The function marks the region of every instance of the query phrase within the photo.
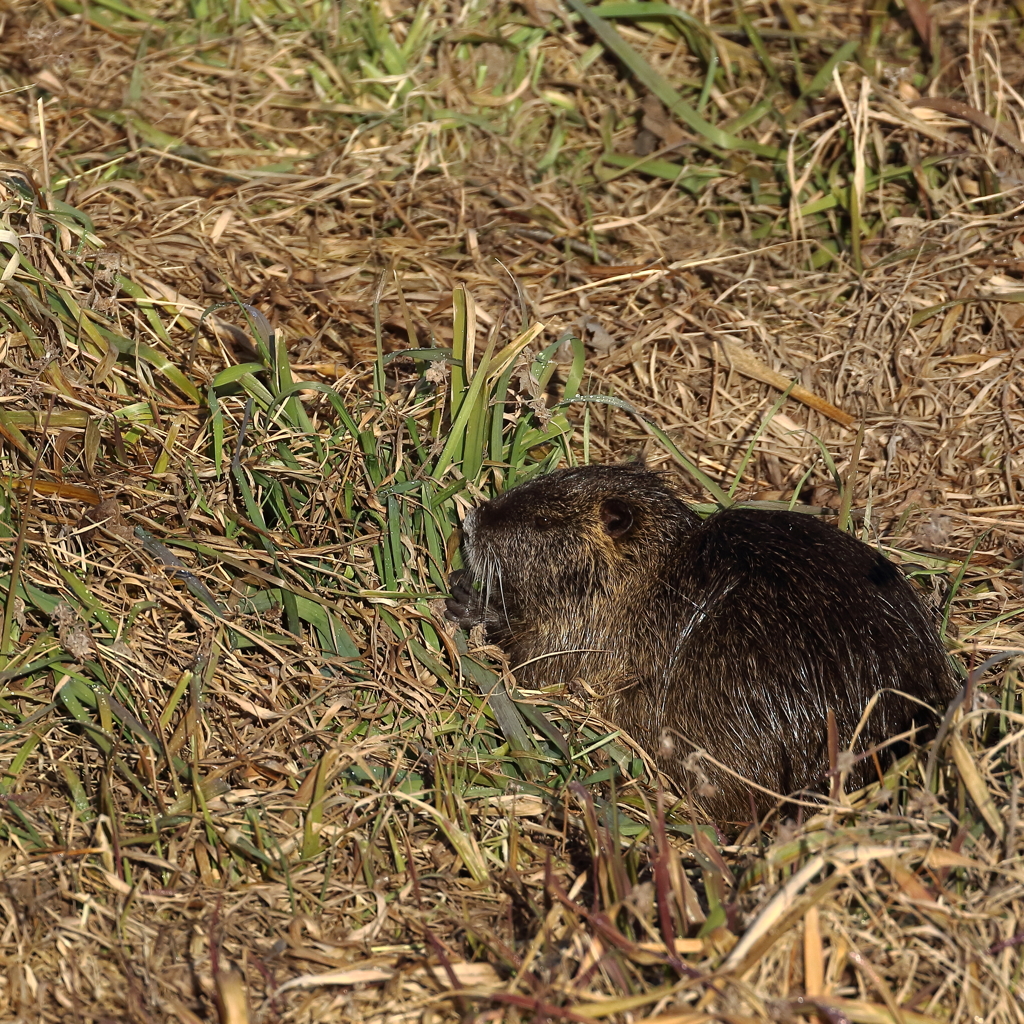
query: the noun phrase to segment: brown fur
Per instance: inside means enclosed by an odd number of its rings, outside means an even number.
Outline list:
[[[520,680],[536,686],[584,680],[604,695],[602,713],[633,735],[679,783],[700,783],[701,801],[717,818],[750,819],[750,793],[760,814],[775,801],[691,753],[698,748],[761,786],[786,795],[823,786],[828,770],[827,715],[834,711],[841,750],[848,747],[864,709],[875,693],[890,687],[941,709],[957,689],[934,625],[909,581],[878,551],[808,514],[740,509],[721,510],[704,522],[675,495],[661,475],[631,464],[566,469],[532,480],[472,510],[463,526],[467,574],[453,576],[449,614],[466,626],[483,621],[490,639],[507,649]],[[856,745],[862,751],[932,717],[899,693],[882,693]],[[859,785],[875,774],[870,759],[857,766],[850,778]]]

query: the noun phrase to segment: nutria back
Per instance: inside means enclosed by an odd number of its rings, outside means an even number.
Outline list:
[[[484,622],[490,639],[507,649],[520,680],[534,686],[585,681],[602,695],[602,713],[635,737],[667,773],[698,796],[715,817],[745,820],[772,807],[776,800],[694,753],[701,750],[756,785],[782,795],[823,788],[829,770],[828,716],[834,713],[840,750],[848,749],[867,705],[880,695],[853,749],[863,752],[934,718],[918,701],[940,711],[957,690],[932,618],[901,571],[881,553],[811,515],[731,507],[702,520],[676,496],[662,475],[631,464],[567,469],[534,479],[471,511],[464,523],[465,574],[453,577],[449,614],[466,626]],[[855,786],[877,776],[870,757],[850,773]]]

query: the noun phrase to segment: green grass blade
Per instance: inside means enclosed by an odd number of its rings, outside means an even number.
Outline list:
[[[579,0],[566,0],[567,5],[583,18],[605,47],[619,59],[637,78],[654,95],[674,114],[700,136],[710,150],[727,151],[741,150],[772,158],[784,155],[777,149],[734,136],[716,127],[699,115],[682,97],[668,81],[625,41],[600,13],[601,7],[591,7]]]
[[[745,451],[728,492],[729,499],[733,498],[738,487],[753,455],[757,442],[767,428],[771,421],[780,410],[795,385],[794,381],[777,400],[759,425]]]

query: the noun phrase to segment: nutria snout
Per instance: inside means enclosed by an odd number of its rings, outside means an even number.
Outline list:
[[[703,805],[719,819],[749,820],[751,804],[763,814],[776,800],[694,753],[701,750],[759,787],[784,795],[822,788],[829,770],[828,718],[834,714],[840,750],[848,749],[869,701],[879,696],[853,748],[864,752],[933,718],[928,708],[941,710],[957,689],[931,616],[902,572],[879,551],[809,514],[729,508],[703,520],[676,496],[663,475],[633,464],[569,468],[531,480],[472,510],[464,523],[465,572],[454,574],[448,615],[466,627],[483,622],[490,640],[504,647],[527,685],[567,684],[582,679],[602,695],[602,714],[634,736],[667,773],[699,796]],[[872,759],[861,760],[849,775],[856,786],[876,776]]]

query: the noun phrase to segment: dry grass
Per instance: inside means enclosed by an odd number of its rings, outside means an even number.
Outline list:
[[[1024,496],[1019,332],[1024,254],[1019,225],[1024,15],[1018,5],[675,1],[676,10],[615,3],[603,21],[583,5],[293,1],[8,4],[0,47],[0,245],[9,258],[0,288],[0,428],[4,498],[0,505],[0,1018],[6,1021],[640,1021],[1021,1022],[1024,931],[1021,637]],[[804,822],[720,832],[660,788],[637,751],[571,695],[509,691],[494,652],[475,650],[437,614],[464,507],[523,473],[567,459],[610,460],[642,447],[695,497],[800,502],[854,513],[854,528],[895,554],[931,592],[970,687],[936,744]],[[912,106],[920,92],[967,106]]]

